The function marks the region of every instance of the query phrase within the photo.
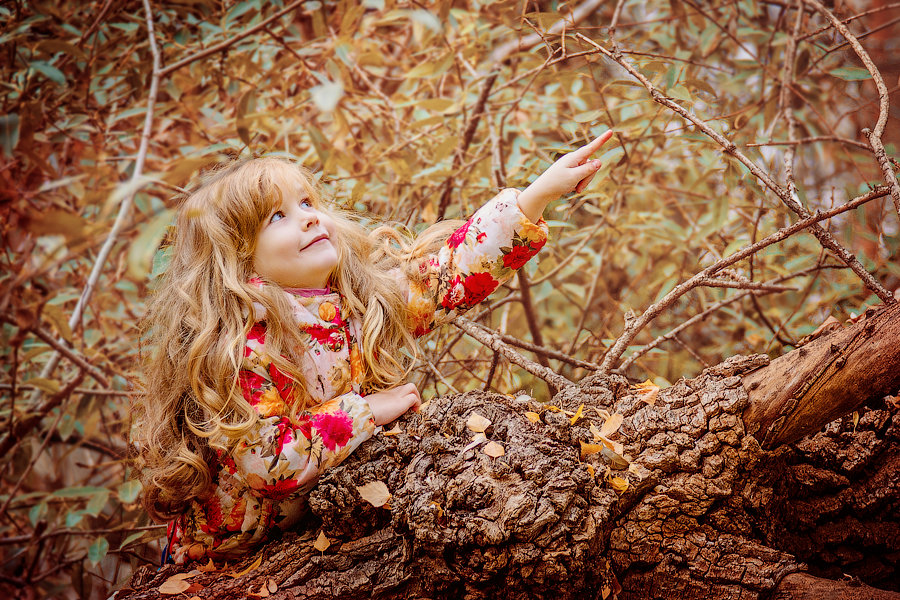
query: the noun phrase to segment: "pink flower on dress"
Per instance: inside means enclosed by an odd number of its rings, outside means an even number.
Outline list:
[[[448,310],[451,310],[460,304],[465,296],[465,289],[462,283],[460,276],[456,276],[450,283],[450,287],[441,300],[441,306]]]
[[[267,381],[263,376],[248,370],[241,370],[239,373],[239,381],[244,398],[253,405],[258,404],[259,397],[264,391],[267,386]]]
[[[503,266],[514,270],[521,267],[534,255],[535,251],[528,246],[518,245],[511,248],[510,252],[503,256]]]
[[[499,282],[492,277],[490,273],[483,272],[481,273],[472,273],[463,280],[463,285],[465,289],[465,293],[464,304],[470,307],[479,303],[497,288]]]
[[[448,240],[447,245],[452,249],[454,249],[464,242],[470,226],[472,222],[471,219],[453,233]]]
[[[338,447],[345,446],[352,436],[353,428],[353,420],[345,411],[338,411],[332,414],[317,414],[312,417],[311,422],[323,440],[324,445],[328,450],[333,451]]]

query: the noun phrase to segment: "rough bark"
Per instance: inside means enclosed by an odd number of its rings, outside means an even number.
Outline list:
[[[555,396],[556,411],[521,394],[518,398],[475,392],[437,399],[400,422],[400,434],[378,436],[359,449],[345,464],[325,475],[310,497],[311,515],[308,530],[289,534],[261,549],[261,565],[236,579],[217,572],[197,573],[191,593],[201,598],[265,597],[278,598],[605,598],[615,593],[621,599],[674,598],[758,599],[810,597],[821,584],[847,598],[872,598],[863,586],[823,581],[847,573],[885,590],[879,598],[896,598],[896,575],[900,552],[900,411],[895,403],[876,397],[858,420],[846,417],[789,447],[765,451],[744,425],[751,400],[742,379],[768,363],[767,357],[736,357],[661,392],[654,406],[643,401],[621,377],[589,378]],[[578,446],[595,440],[590,426],[602,427],[605,413],[623,415],[623,422],[611,439],[622,444],[621,457],[609,449],[582,457]],[[140,572],[118,598],[158,598],[157,587],[180,568],[169,566],[158,572]],[[494,459],[473,443],[467,421],[474,412],[491,420],[486,437],[503,445],[506,454]],[[360,497],[356,487],[372,481],[383,481],[393,495],[387,507],[375,508]],[[312,548],[320,530],[333,542],[324,553]],[[608,479],[615,476],[629,483],[624,493],[616,492]],[[526,412],[539,413],[540,419],[532,423]]]

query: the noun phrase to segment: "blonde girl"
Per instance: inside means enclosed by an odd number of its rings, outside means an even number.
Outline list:
[[[504,190],[459,227],[438,223],[410,244],[385,226],[371,233],[323,201],[309,173],[284,158],[259,158],[232,164],[204,178],[186,197],[177,214],[169,266],[148,302],[144,325],[148,349],[144,373],[144,391],[136,406],[135,444],[139,447],[144,506],[156,520],[169,521],[167,557],[179,563],[192,559],[236,557],[247,553],[277,530],[293,527],[304,515],[308,493],[325,470],[338,464],[377,430],[421,403],[416,385],[406,382],[414,339],[482,301],[544,246],[548,229],[540,216],[546,204],[566,192],[583,190],[601,164],[589,157],[612,135],[608,133],[557,161],[523,192]]]

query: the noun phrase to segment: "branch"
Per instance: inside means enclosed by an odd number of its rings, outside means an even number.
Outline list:
[[[625,351],[638,332],[682,295],[701,284],[704,279],[772,244],[776,243],[804,229],[809,228],[821,221],[855,208],[874,199],[887,196],[889,192],[882,187],[855,199],[839,207],[823,213],[817,213],[778,231],[757,242],[723,258],[674,288],[659,301],[648,307],[642,315],[635,319],[626,319],[626,326],[622,334],[607,353],[601,365],[600,373],[606,375],[613,369],[614,365]]]
[[[243,39],[263,29],[269,24],[284,15],[294,10],[303,4],[305,0],[297,0],[280,11],[250,28],[226,40],[187,57],[159,71],[159,76],[163,77],[191,63],[223,50],[233,45]],[[148,12],[148,24],[152,18],[149,14],[149,8],[145,0],[145,8]]]
[[[485,331],[469,320],[462,317],[457,317],[452,322],[470,336],[491,349],[501,354],[508,360],[559,389],[575,385],[573,382],[549,369],[526,358],[511,348],[501,340],[499,336]]]
[[[115,221],[99,253],[86,285],[77,303],[69,322],[69,328],[74,331],[81,321],[83,313],[92,295],[114,245],[119,235],[130,215],[134,197],[139,187],[152,130],[153,112],[160,79],[160,54],[156,44],[152,11],[148,0],[143,0],[150,47],[153,58],[151,81],[144,124],[133,173],[127,188],[128,192],[122,201]],[[61,354],[58,350],[53,354],[41,373],[41,377],[49,378],[59,362]],[[59,340],[60,345],[65,345],[65,340]]]
[[[580,33],[575,33],[577,37],[592,46],[621,66],[647,89],[654,101],[668,108],[696,126],[700,130],[722,146],[725,152],[733,156],[743,164],[755,177],[780,198],[782,202],[803,219],[810,218],[810,212],[796,201],[791,195],[738,149],[736,145],[654,87],[648,79],[622,58],[616,58],[613,53]],[[814,223],[810,230],[823,246],[829,249],[861,279],[866,287],[878,296],[884,303],[889,304],[896,302],[892,295],[868,272],[858,259],[837,242],[831,234]]]
[[[871,75],[878,91],[879,99],[879,115],[874,130],[863,129],[868,138],[891,192],[891,196],[898,215],[900,217],[900,184],[889,162],[881,139],[888,119],[889,103],[889,93],[879,70],[857,39],[841,21],[836,18],[834,14],[816,0],[801,0],[815,9],[831,22],[835,29],[845,38]]]

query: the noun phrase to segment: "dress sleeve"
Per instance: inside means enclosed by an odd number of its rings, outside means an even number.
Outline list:
[[[345,394],[301,412],[292,419],[287,401],[289,380],[270,364],[265,366],[257,364],[255,369],[242,371],[239,378],[244,395],[261,417],[228,456],[221,457],[226,464],[245,480],[252,494],[275,500],[282,499],[291,495],[308,493],[324,471],[337,465],[349,456],[361,443],[372,437],[376,429],[373,416],[367,401],[357,393]]]
[[[517,204],[518,189],[505,189],[483,206],[449,237],[445,245],[434,255],[422,258],[418,265],[420,278],[409,281],[409,326],[415,335],[423,335],[481,302],[507,280],[543,247],[548,238],[548,228],[543,219],[533,224],[522,212]]]

